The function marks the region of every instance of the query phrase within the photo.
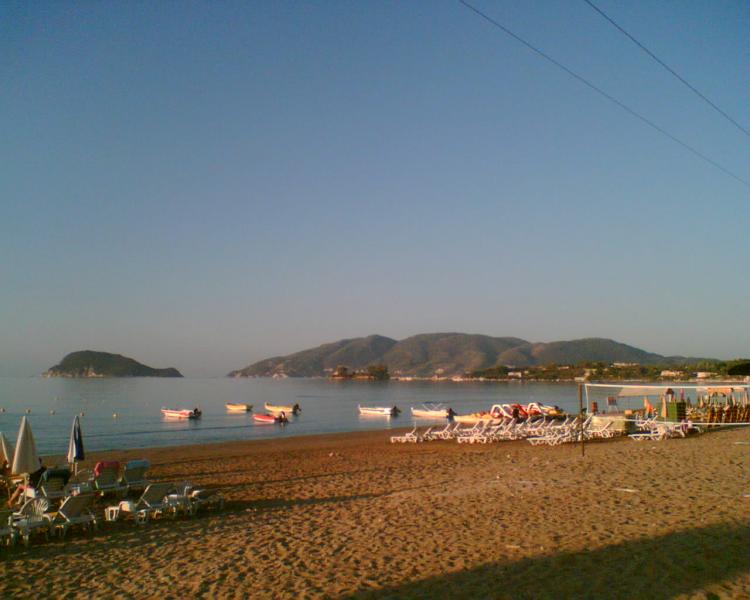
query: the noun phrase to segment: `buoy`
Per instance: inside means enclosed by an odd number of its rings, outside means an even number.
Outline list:
[[[83,411],[79,413],[79,416],[82,417],[84,416],[84,412]]]
[[[50,410],[49,413],[50,415],[54,415],[55,414],[55,410]]]
[[[31,413],[31,409],[29,408],[28,408],[25,410],[26,414],[30,414]]]
[[[6,410],[4,407],[0,407],[0,413],[5,413],[5,409]]]
[[[112,414],[113,418],[118,418],[118,416],[119,416],[117,412],[116,412]]]

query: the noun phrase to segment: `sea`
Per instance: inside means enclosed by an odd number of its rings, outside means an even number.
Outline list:
[[[15,443],[22,415],[28,417],[40,455],[61,455],[66,453],[74,416],[80,415],[85,450],[108,450],[207,443],[404,427],[420,424],[428,426],[429,422],[412,420],[409,408],[431,403],[453,408],[459,415],[488,409],[495,403],[526,403],[533,401],[559,406],[571,412],[577,412],[577,387],[573,384],[405,381],[365,382],[294,378],[278,380],[259,378],[236,379],[228,378],[125,378],[79,379],[30,377],[26,378],[0,377],[0,430],[11,444]],[[299,404],[303,411],[285,426],[254,423],[251,413],[232,414],[225,411],[226,402],[253,403],[255,412],[263,412],[263,402],[286,405]],[[188,421],[164,419],[159,411],[163,408],[201,408],[203,418]],[[396,418],[359,416],[358,406],[397,406],[404,412]]]

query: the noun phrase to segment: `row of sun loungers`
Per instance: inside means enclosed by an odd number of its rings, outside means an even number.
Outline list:
[[[590,440],[611,438],[623,433],[614,428],[612,420],[603,425],[593,425],[591,416],[586,418],[578,417],[570,417],[564,420],[530,419],[519,422],[509,419],[499,423],[491,421],[481,421],[471,427],[463,427],[459,424],[450,423],[440,428],[431,427],[420,433],[416,427],[408,433],[391,436],[390,443],[417,443],[438,440],[455,440],[459,443],[479,443],[483,444],[501,441],[526,439],[531,445],[556,445]],[[655,416],[648,419],[638,418],[635,423],[638,431],[627,436],[634,441],[657,441],[677,437],[685,437],[692,432],[701,430],[689,421],[678,423],[662,422]]]
[[[591,426],[591,417],[583,421],[578,418],[571,417],[564,420],[530,419],[520,422],[509,419],[498,424],[491,421],[482,421],[471,427],[463,427],[459,424],[449,424],[441,428],[430,427],[420,434],[416,428],[405,434],[391,436],[391,443],[417,443],[438,440],[455,440],[459,443],[489,443],[502,441],[526,439],[533,445],[545,444],[552,445],[568,442],[579,441],[582,437],[587,440],[592,439],[613,437],[619,433],[612,429],[611,423],[600,427]]]
[[[52,533],[63,539],[70,528],[77,527],[93,533],[101,521],[102,510],[105,521],[131,520],[139,524],[146,524],[151,518],[163,516],[194,516],[202,508],[224,508],[224,499],[219,491],[195,488],[189,483],[150,482],[146,481],[146,471],[149,467],[148,461],[129,461],[120,476],[118,462],[97,462],[90,479],[85,475],[71,482],[69,470],[65,468],[49,469],[44,473],[32,496],[28,498],[18,510],[0,509],[0,541],[13,546],[20,537],[27,546],[32,535],[39,534],[48,539]],[[112,494],[121,499],[115,504],[95,507],[96,501]],[[128,492],[140,492],[136,499],[122,499]]]
[[[649,419],[636,420],[636,426],[640,431],[627,436],[634,441],[660,441],[675,437],[685,437],[692,431],[701,432],[700,428],[695,426],[689,421],[678,423],[660,422],[656,416]]]
[[[89,493],[95,493],[99,495],[125,495],[129,493],[143,491],[148,484],[146,473],[150,466],[149,461],[140,459],[128,461],[120,473],[120,463],[116,461],[99,461],[94,467],[93,471],[82,471],[73,477],[68,467],[59,467],[47,469],[42,475],[35,489],[30,488],[26,490],[26,499],[42,498],[51,501],[57,501],[68,496]]]

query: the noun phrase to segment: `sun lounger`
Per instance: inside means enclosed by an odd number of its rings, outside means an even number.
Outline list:
[[[45,470],[42,474],[36,488],[28,487],[25,492],[28,498],[38,497],[53,501],[60,500],[66,496],[66,486],[71,475],[69,467],[57,467]]]
[[[126,487],[128,492],[133,491],[143,491],[149,484],[145,476],[147,471],[150,467],[150,461],[143,459],[129,461],[124,465],[122,477],[119,484]]]
[[[141,496],[137,501],[127,500],[121,501],[118,505],[107,507],[105,511],[105,520],[110,521],[115,521],[123,517],[132,517],[139,524],[144,524],[151,517],[169,513],[175,514],[174,504],[167,497],[175,491],[175,483],[153,483],[148,485]]]
[[[68,529],[74,526],[79,525],[86,529],[90,527],[93,532],[97,526],[96,518],[90,508],[94,499],[94,494],[82,494],[68,497],[61,505],[56,513],[49,514],[51,528],[59,534],[61,538],[64,537]]]
[[[99,461],[94,468],[94,478],[92,482],[94,490],[99,492],[103,495],[111,494],[120,495],[127,491],[127,486],[122,485],[119,480],[119,461]]]
[[[18,533],[22,537],[24,544],[28,546],[31,534],[38,532],[43,533],[47,539],[50,526],[50,521],[46,512],[50,502],[43,498],[35,498],[26,501],[20,509],[13,513],[11,522],[12,526]]]
[[[663,434],[656,430],[651,431],[631,434],[627,437],[634,441],[659,441],[664,439]]]
[[[447,423],[442,429],[436,430],[432,429],[425,433],[422,437],[424,441],[432,441],[436,440],[447,439],[446,437],[449,433],[455,426],[451,423]]]
[[[184,482],[176,486],[176,494],[186,499],[189,505],[189,514],[194,516],[200,509],[207,508],[205,509],[216,508],[222,510],[224,506],[224,499],[223,494],[217,490],[194,488],[191,483]]]
[[[18,534],[12,525],[13,510],[9,508],[0,508],[0,539],[7,545],[14,545]]]
[[[391,436],[390,441],[392,443],[416,443],[422,441],[421,437],[417,433],[417,426],[412,431],[402,435]]]
[[[459,443],[474,443],[478,436],[482,435],[490,426],[491,421],[487,420],[483,420],[476,423],[473,427],[466,429],[460,429],[454,432],[453,438]]]

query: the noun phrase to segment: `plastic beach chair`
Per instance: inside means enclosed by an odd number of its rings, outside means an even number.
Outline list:
[[[45,499],[39,498],[27,500],[19,510],[12,515],[12,526],[18,533],[22,537],[24,544],[28,546],[31,534],[37,532],[44,533],[47,540],[50,524],[49,516],[45,513],[50,503]]]
[[[50,522],[52,529],[58,532],[61,538],[64,537],[68,529],[73,526],[79,525],[86,529],[90,527],[93,532],[97,526],[97,521],[90,508],[94,499],[94,494],[82,494],[68,497],[61,505],[56,513],[51,513],[51,520]]]
[[[52,501],[61,499],[66,496],[66,487],[71,475],[69,467],[56,467],[44,471],[41,476],[37,485],[36,489],[28,488],[26,492],[29,495],[34,495],[31,497],[40,497]]]
[[[122,477],[119,484],[126,487],[128,491],[143,491],[149,484],[145,476],[147,471],[150,467],[150,462],[145,459],[129,460],[124,466]]]
[[[0,539],[8,545],[14,545],[17,537],[17,533],[12,524],[13,518],[13,513],[12,509],[6,508],[2,508],[0,511]]]
[[[391,443],[416,443],[422,441],[421,437],[417,432],[417,427],[414,427],[414,429],[406,434],[393,436],[392,435],[390,439]]]
[[[94,472],[93,486],[94,490],[101,492],[102,495],[111,494],[121,494],[127,490],[127,486],[122,485],[119,480],[119,461],[101,461],[95,464]]]
[[[185,499],[189,505],[189,514],[193,515],[203,508],[218,508],[220,511],[224,506],[224,499],[223,494],[217,490],[194,488],[191,483],[184,482],[176,486],[176,495]]]
[[[121,517],[130,516],[139,524],[145,524],[150,517],[165,514],[169,512],[174,512],[174,505],[167,497],[175,491],[174,482],[150,483],[137,501],[127,500],[121,501],[118,505],[107,507],[105,511],[105,520],[114,521]]]

